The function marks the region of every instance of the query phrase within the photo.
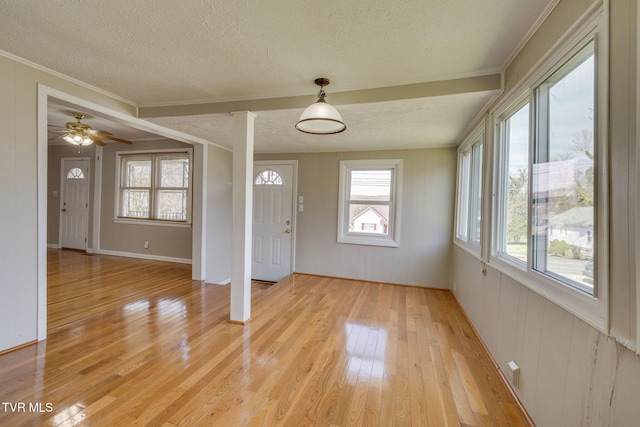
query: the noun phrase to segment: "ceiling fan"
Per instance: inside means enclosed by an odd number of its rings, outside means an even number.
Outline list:
[[[110,140],[126,144],[132,144],[132,142],[127,140],[116,137],[107,132],[95,130],[90,126],[80,121],[84,118],[84,114],[75,112],[74,115],[76,122],[71,121],[66,123],[64,128],[54,125],[49,125],[49,126],[62,128],[56,131],[62,134],[49,139],[51,141],[60,138],[80,148],[94,143],[99,146],[104,146],[107,144],[100,139]]]

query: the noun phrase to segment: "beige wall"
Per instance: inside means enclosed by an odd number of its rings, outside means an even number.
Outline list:
[[[191,260],[192,242],[192,227],[177,227],[150,225],[127,224],[114,222],[115,212],[116,153],[124,151],[171,149],[172,148],[190,148],[190,145],[175,141],[167,140],[159,140],[157,141],[139,141],[130,146],[122,144],[109,144],[103,148],[102,161],[102,172],[100,246],[100,251],[134,254],[139,254],[143,256],[169,258],[186,261]],[[144,241],[149,242],[149,249],[144,249]]]
[[[636,144],[636,104],[637,0],[610,0],[610,127],[609,131],[610,159],[610,223],[608,227],[610,239],[610,300],[609,304],[610,334],[603,334],[570,313],[489,265],[486,276],[481,275],[482,265],[479,259],[456,246],[453,252],[453,284],[456,296],[503,371],[510,360],[516,360],[521,369],[521,384],[515,390],[538,426],[626,426],[639,425],[640,413],[637,397],[640,393],[640,357],[636,356],[636,288],[637,280],[635,228],[637,195]],[[507,94],[582,14],[592,2],[582,0],[563,0],[506,72]],[[492,194],[488,186],[483,193]]]
[[[84,88],[8,58],[0,56],[0,126],[2,133],[0,140],[0,177],[3,183],[0,192],[3,207],[0,211],[0,233],[3,243],[0,247],[0,332],[0,351],[37,339],[38,330],[38,274],[39,258],[45,257],[38,250],[38,177],[47,173],[47,163],[38,164],[38,83],[93,102],[125,114],[134,115],[135,108],[103,94]]]
[[[206,238],[205,236],[206,248],[205,258],[206,272],[205,281],[210,283],[225,284],[230,282],[231,274],[232,210],[232,152],[208,146],[207,197]]]
[[[256,155],[255,160],[298,160],[298,195],[304,197],[304,212],[297,213],[296,240],[296,272],[441,288],[450,288],[451,237],[453,232],[453,211],[455,188],[455,169],[456,149],[424,149],[362,152],[264,155]],[[339,174],[339,161],[347,159],[403,159],[403,197],[400,248],[391,248],[337,243],[337,225]]]

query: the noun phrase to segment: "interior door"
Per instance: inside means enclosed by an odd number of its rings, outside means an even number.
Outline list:
[[[88,231],[89,207],[89,158],[62,159],[61,194],[61,203],[60,240],[62,248],[83,249],[87,249]]]
[[[292,273],[293,198],[294,185],[294,166],[290,164],[260,164],[254,164],[253,221],[252,280],[276,282]]]

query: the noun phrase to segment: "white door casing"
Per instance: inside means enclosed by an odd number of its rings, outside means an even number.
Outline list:
[[[60,245],[64,248],[68,248],[86,250],[88,241],[89,199],[89,158],[63,158],[61,172],[60,217]]]
[[[252,276],[253,280],[276,282],[291,274],[293,266],[293,255],[294,213],[293,204],[295,188],[295,164],[290,162],[286,164],[257,162],[254,166],[253,223]]]

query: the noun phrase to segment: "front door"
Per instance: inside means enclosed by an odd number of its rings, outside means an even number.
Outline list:
[[[293,198],[294,184],[294,164],[275,164],[255,163],[254,168],[253,229],[252,269],[252,280],[276,282],[292,273]]]
[[[68,158],[62,160],[61,193],[61,203],[60,240],[62,248],[83,249],[87,249],[89,209],[89,158]]]

